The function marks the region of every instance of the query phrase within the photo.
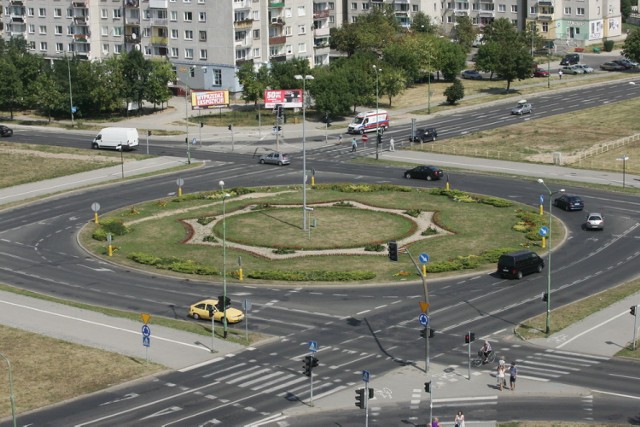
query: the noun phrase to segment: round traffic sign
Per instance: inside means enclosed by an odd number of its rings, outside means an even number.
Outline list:
[[[539,235],[543,237],[545,237],[549,235],[549,228],[546,226],[542,226],[539,231]]]
[[[361,137],[361,141],[364,143],[366,143],[368,140],[368,136],[365,134],[364,133]]]
[[[429,255],[426,253],[421,253],[419,256],[419,261],[424,264],[428,263],[429,259]]]
[[[429,320],[427,315],[423,313],[419,315],[419,321],[421,325],[426,326],[427,326]]]
[[[151,333],[150,328],[147,324],[144,324],[142,327],[142,333],[144,337],[149,337]]]
[[[97,202],[93,202],[91,206],[92,211],[97,212],[100,210],[100,204]]]
[[[182,178],[178,178],[176,181],[177,186],[182,187],[184,184],[184,179]]]

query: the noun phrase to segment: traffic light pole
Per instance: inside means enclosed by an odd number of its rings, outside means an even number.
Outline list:
[[[313,353],[311,353],[310,356],[310,376],[309,374],[310,380],[310,398],[309,405],[313,407],[314,406],[313,399]]]
[[[409,256],[412,262],[418,271],[418,273],[422,280],[424,295],[425,302],[428,304],[429,303],[427,283],[426,282],[426,275],[423,274],[421,269],[418,265],[408,249],[406,247],[404,250]],[[425,338],[425,373],[428,373],[429,363],[429,344],[428,329],[426,332],[427,334]]]
[[[470,382],[471,378],[471,341],[470,336],[471,338],[471,333],[469,330],[468,334],[469,338],[468,347],[468,379]]]
[[[634,326],[633,339],[632,348],[635,352],[636,347],[637,335],[638,326],[637,324],[640,313],[638,313],[638,308],[639,310],[640,305],[636,305],[631,307],[631,312],[634,316]]]

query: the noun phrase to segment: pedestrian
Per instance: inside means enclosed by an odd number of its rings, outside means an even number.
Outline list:
[[[357,141],[355,137],[353,137],[352,140],[351,148],[352,147],[351,151],[354,152],[356,151],[357,147]]]
[[[500,391],[503,391],[504,384],[506,380],[505,379],[505,366],[503,365],[498,364],[497,369],[497,376],[496,374],[497,380],[497,385]]]
[[[559,70],[558,73],[559,79],[562,80],[563,73],[562,70]]]
[[[454,427],[465,427],[465,424],[464,415],[462,411],[458,411],[458,412],[455,417],[454,422]]]
[[[510,388],[512,391],[515,390],[516,381],[517,375],[517,370],[516,363],[514,360],[511,364],[510,369]]]
[[[393,152],[394,150],[395,152],[395,142],[393,137],[392,137],[389,142],[390,146],[389,147],[389,151]]]
[[[338,144],[341,144],[343,139],[343,136],[340,134],[338,137]]]
[[[431,427],[440,427],[439,420],[437,417],[434,417],[432,423],[431,422]]]

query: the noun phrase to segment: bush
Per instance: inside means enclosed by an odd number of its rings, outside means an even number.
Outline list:
[[[604,40],[603,45],[603,47],[606,52],[610,52],[613,50],[614,46],[614,41],[612,40]]]
[[[420,234],[423,236],[433,235],[438,233],[437,229],[433,227],[429,226],[431,227],[428,228]]]
[[[123,221],[119,219],[108,219],[100,222],[100,227],[105,230],[106,233],[110,233],[114,235],[118,235],[121,236],[131,232],[131,229],[125,225]]]
[[[295,271],[273,270],[266,270],[264,271],[255,271],[247,274],[248,278],[264,280],[297,281],[347,281],[370,280],[376,277],[374,272],[358,270],[341,272],[335,271],[314,270],[308,271]]]
[[[315,185],[313,189],[322,190],[328,190],[342,192],[346,193],[367,192],[387,191],[410,192],[414,191],[412,187],[401,186],[390,184],[361,184],[339,183],[335,183],[333,184],[323,184]]]
[[[201,225],[206,225],[210,223],[217,218],[214,216],[207,216],[205,217],[201,217],[197,219],[197,222]]]
[[[275,254],[285,255],[286,254],[294,254],[296,251],[294,249],[288,248],[279,248],[272,251]]]
[[[501,255],[515,251],[519,249],[513,248],[494,248],[481,253],[480,256],[486,263],[497,263]]]
[[[509,207],[513,206],[513,202],[512,202],[508,200],[499,198],[491,197],[487,197],[485,198],[481,198],[480,201],[481,203],[491,205],[495,207]]]
[[[384,246],[380,244],[367,244],[364,248],[365,251],[374,252],[380,252],[384,250]]]
[[[203,265],[191,260],[184,260],[174,257],[163,258],[148,254],[142,253],[133,253],[128,256],[128,258],[135,262],[146,265],[150,265],[160,269],[163,269],[187,274],[206,275],[219,275],[219,271],[217,269]]]
[[[420,215],[422,211],[418,209],[410,209],[404,212],[404,213],[409,216],[416,218]]]
[[[206,236],[202,239],[204,242],[217,242],[218,240],[215,235],[211,234]]]
[[[92,237],[93,239],[99,241],[107,241],[107,232],[101,227],[99,227],[94,230]]]
[[[338,202],[337,202],[332,206],[337,207],[346,207],[350,208],[355,206],[352,203],[344,201],[340,201]]]
[[[454,105],[460,100],[464,98],[464,87],[460,80],[455,78],[452,85],[447,88],[444,92],[448,105]]]

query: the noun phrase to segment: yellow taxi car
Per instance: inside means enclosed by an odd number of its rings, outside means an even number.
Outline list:
[[[223,301],[214,299],[205,299],[190,306],[188,315],[196,320],[201,319],[211,320],[211,313],[212,313],[215,321],[222,322],[224,310],[220,304]],[[244,319],[244,314],[241,310],[231,307],[230,306],[230,302],[227,297],[227,304],[226,313],[227,323],[238,323]]]

